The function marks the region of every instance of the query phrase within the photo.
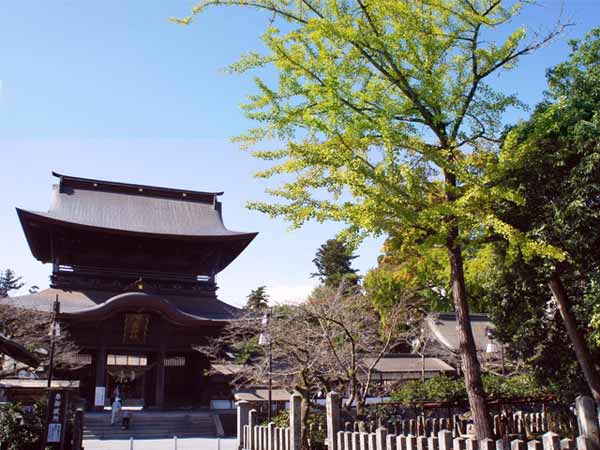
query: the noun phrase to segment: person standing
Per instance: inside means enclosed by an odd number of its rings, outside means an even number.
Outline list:
[[[119,397],[117,397],[113,403],[112,405],[111,420],[111,425],[114,425],[118,420],[120,415],[121,407],[121,401]]]

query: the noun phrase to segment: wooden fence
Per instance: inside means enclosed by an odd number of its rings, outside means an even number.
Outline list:
[[[588,397],[579,397],[576,402],[577,420],[580,435],[574,440],[569,438],[561,439],[559,435],[549,430],[548,421],[543,413],[521,413],[495,415],[493,419],[495,435],[500,437],[496,440],[488,439],[480,441],[475,440],[472,430],[458,417],[437,419],[421,418],[395,422],[386,427],[380,426],[375,429],[367,430],[361,422],[347,423],[342,429],[341,420],[340,398],[336,392],[329,392],[327,396],[326,403],[325,444],[328,450],[600,450],[600,433],[595,403]],[[257,411],[250,408],[250,403],[243,401],[238,402],[238,425],[237,423],[238,450],[302,450],[301,433],[301,405],[302,397],[298,394],[292,394],[290,401],[290,418],[289,427],[277,427],[272,422],[266,426],[257,424]]]

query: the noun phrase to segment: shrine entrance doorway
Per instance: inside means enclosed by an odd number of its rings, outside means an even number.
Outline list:
[[[108,374],[107,393],[107,397],[110,396],[109,401],[112,403],[117,395],[121,398],[122,406],[134,406],[141,407],[145,406],[145,395],[146,373],[150,368],[148,365],[148,358],[144,355],[134,354],[107,354],[107,370]]]

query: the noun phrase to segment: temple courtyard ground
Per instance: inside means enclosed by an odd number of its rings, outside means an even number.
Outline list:
[[[144,439],[134,440],[132,448],[129,440],[84,440],[83,444],[85,450],[132,450],[171,450],[236,450],[236,438],[182,438],[177,440],[176,445],[173,439]]]

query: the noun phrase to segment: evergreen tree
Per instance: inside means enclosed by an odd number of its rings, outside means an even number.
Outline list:
[[[266,286],[260,286],[255,289],[253,289],[247,297],[247,301],[245,309],[253,311],[260,311],[266,309],[268,306],[268,300],[269,296],[266,292]]]
[[[24,283],[21,282],[22,277],[16,276],[15,272],[10,269],[6,269],[4,272],[0,273],[0,298],[4,298],[8,296],[9,292],[14,290],[18,290],[24,286]]]
[[[329,239],[318,249],[313,262],[317,268],[317,272],[310,275],[313,277],[318,277],[321,282],[327,286],[332,287],[337,287],[343,279],[347,280],[351,285],[356,285],[358,281],[357,270],[352,268],[352,260],[357,257],[352,252],[345,242],[337,239]]]
[[[600,27],[589,33],[584,40],[571,42],[572,50],[569,59],[547,71],[548,87],[545,102],[538,106],[530,119],[515,126],[507,135],[499,158],[498,185],[519,193],[521,202],[505,202],[499,209],[503,220],[532,240],[560,249],[560,257],[550,258],[533,255],[514,245],[499,242],[501,264],[510,266],[505,272],[495,271],[496,283],[490,291],[494,301],[488,303],[497,307],[494,315],[505,340],[513,343],[515,351],[542,369],[546,379],[558,375],[565,384],[572,384],[576,371],[572,364],[574,353],[590,390],[596,401],[600,404],[600,374],[595,364],[599,355],[590,347],[587,333],[593,308],[600,304],[597,287],[600,276],[600,115]],[[555,302],[547,304],[551,293]]]

